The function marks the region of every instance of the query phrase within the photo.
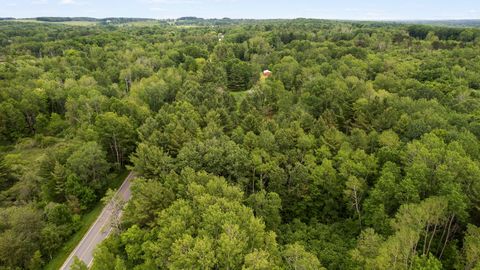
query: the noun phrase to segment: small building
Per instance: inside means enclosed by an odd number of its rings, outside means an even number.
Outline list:
[[[267,69],[268,70],[264,70],[263,72],[263,76],[267,78],[271,76],[272,74],[272,72],[271,71]]]

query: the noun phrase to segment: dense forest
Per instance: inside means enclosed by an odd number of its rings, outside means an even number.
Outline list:
[[[439,26],[325,21],[319,20],[233,21],[225,19],[218,23],[184,23],[143,26],[74,26],[45,23],[0,22],[0,269],[42,269],[80,227],[80,220],[93,209],[126,168],[138,173],[118,229],[96,251],[93,269],[454,269],[480,269],[480,29]],[[271,76],[264,76],[265,69],[271,70]],[[87,269],[80,262],[74,268]]]

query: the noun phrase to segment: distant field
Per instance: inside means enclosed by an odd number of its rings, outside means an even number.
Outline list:
[[[98,22],[90,21],[75,21],[55,22],[39,21],[31,19],[27,19],[23,20],[14,20],[17,22],[31,23],[58,24],[68,25],[75,26],[92,26],[99,25],[99,23]],[[159,22],[155,21],[141,21],[137,22],[133,22],[118,24],[113,24],[111,25],[122,26],[150,26],[159,25]]]
[[[153,20],[151,21],[144,21],[130,22],[121,24],[119,25],[130,26],[151,26],[160,25],[160,22],[158,21]]]
[[[55,22],[55,24],[63,24],[77,26],[91,26],[99,24],[97,22],[87,21],[67,21],[65,22]]]
[[[32,19],[18,19],[20,20],[15,20],[16,22],[35,23],[45,23],[58,24],[62,24],[76,26],[91,26],[99,24],[97,22],[89,21],[74,21],[56,22],[52,22],[40,21]]]
[[[14,21],[17,21],[15,22],[32,23],[40,23],[59,24],[75,26],[93,26],[101,24],[99,22],[91,21],[72,21],[56,22],[40,21],[33,19],[19,19]],[[151,21],[140,21],[121,23],[113,23],[110,25],[119,26],[133,26],[144,27],[160,25],[164,25],[166,24],[159,21],[153,20],[149,20]],[[183,28],[189,28],[194,26],[177,26]]]
[[[75,26],[93,26],[98,25],[101,23],[97,21],[69,21],[57,22],[41,21],[33,19],[18,19],[13,21],[16,21],[14,22],[33,23],[40,23],[59,24]],[[155,20],[147,20],[145,21],[137,21],[121,23],[113,23],[110,25],[119,26],[131,26],[144,27],[162,25],[166,25],[166,23],[161,21]],[[177,25],[178,28],[191,28],[200,27],[202,26],[194,25]]]
[[[22,22],[37,23],[41,23],[43,22],[31,19],[18,19],[13,21],[18,22]]]

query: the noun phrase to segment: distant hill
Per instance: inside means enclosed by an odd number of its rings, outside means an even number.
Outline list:
[[[100,18],[86,17],[39,17],[18,19],[11,17],[6,17],[0,18],[0,21],[13,20],[17,20],[47,22],[53,22],[58,23],[67,22],[87,22],[103,24],[122,24],[138,22],[169,22],[171,25],[172,21],[176,25],[227,25],[241,23],[275,22],[282,21],[291,21],[290,19],[265,19],[261,20],[247,19],[215,18],[208,19],[192,16],[187,16],[174,19],[163,19],[141,18],[117,17]],[[377,25],[382,26],[386,23],[393,23],[419,25],[441,26],[462,28],[469,27],[480,28],[480,19],[469,19],[467,20],[411,20],[389,21],[362,21],[340,20],[329,20],[332,21],[343,21],[365,23],[372,25],[379,24]],[[323,19],[317,19],[299,18],[292,21],[316,21]]]
[[[98,19],[89,17],[37,17],[32,19],[35,19],[33,20],[48,22],[58,22],[77,21],[98,21]]]
[[[471,19],[467,20],[420,20],[404,21],[400,21],[400,23],[417,24],[432,25],[437,26],[441,26],[462,27],[480,27],[480,19]]]
[[[117,24],[147,21],[155,21],[155,19],[145,18],[134,18],[114,17],[104,18],[82,17],[36,17],[32,18],[23,18],[18,20],[36,21],[43,22],[52,22],[56,23],[69,22],[94,22],[101,23],[108,24],[106,23]],[[16,18],[0,18],[0,20],[16,20]]]

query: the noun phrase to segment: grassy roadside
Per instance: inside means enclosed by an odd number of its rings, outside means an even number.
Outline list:
[[[70,238],[56,254],[52,260],[43,268],[46,270],[58,270],[63,264],[70,254],[75,248],[81,240],[90,227],[100,214],[103,208],[103,204],[99,201],[93,209],[82,217],[80,223],[80,229],[71,236]],[[117,189],[121,185],[123,181],[127,176],[129,172],[123,169],[111,183],[109,187],[113,189]]]

